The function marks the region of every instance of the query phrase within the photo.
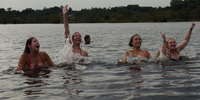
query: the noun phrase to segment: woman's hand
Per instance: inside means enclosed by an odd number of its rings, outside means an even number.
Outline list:
[[[193,22],[190,29],[191,30],[196,26],[194,22]]]
[[[68,5],[64,5],[66,6],[64,7],[62,12],[64,13],[62,14],[67,14],[69,10],[68,7]]]
[[[166,55],[167,54],[166,51],[167,53],[166,48],[166,38],[164,33],[160,32],[163,39],[162,49],[160,50],[162,50],[162,54]]]
[[[163,39],[163,42],[166,42],[165,34],[161,32],[160,33]]]

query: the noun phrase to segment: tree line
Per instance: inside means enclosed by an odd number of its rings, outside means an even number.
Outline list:
[[[199,21],[200,19],[200,0],[171,0],[170,5],[171,6],[165,7],[141,7],[138,5],[130,5],[118,7],[106,8],[100,8],[82,9],[78,11],[74,10],[71,9],[73,8],[68,8],[70,9],[69,14],[69,22],[72,23],[111,23],[132,22],[167,22],[188,21],[194,21],[192,20]],[[20,11],[16,10],[12,10],[12,8],[9,8],[5,10],[4,8],[0,8],[0,24],[6,24],[10,23],[14,24],[29,23],[61,23],[63,22],[62,15],[62,10],[63,6],[58,7],[57,6],[49,8],[45,8],[41,10],[34,10],[31,8],[27,8],[24,10]]]

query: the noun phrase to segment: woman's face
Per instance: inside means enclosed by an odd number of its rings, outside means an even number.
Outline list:
[[[91,40],[91,38],[89,36],[86,40],[86,42],[90,42]]]
[[[133,47],[136,47],[141,46],[142,42],[141,37],[139,36],[134,36],[133,39],[133,43],[132,41]]]
[[[30,50],[32,49],[33,50],[39,51],[40,45],[37,39],[35,38],[33,38],[31,44],[32,45],[28,45]]]
[[[75,32],[74,37],[72,40],[74,44],[79,44],[83,41],[81,39],[82,37],[80,33],[76,33]]]
[[[177,44],[175,39],[170,39],[168,42],[168,46],[167,44],[168,49],[172,49],[170,50],[175,49],[176,49],[176,44]]]

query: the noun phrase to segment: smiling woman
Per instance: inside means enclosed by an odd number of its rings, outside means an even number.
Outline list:
[[[132,60],[135,60],[136,58],[136,57],[140,56],[148,59],[152,57],[151,56],[150,53],[146,50],[141,50],[140,48],[142,44],[142,40],[140,36],[137,34],[133,35],[130,39],[129,44],[130,47],[134,47],[133,48],[132,50],[127,50],[124,55],[120,62],[125,63],[123,62],[127,62],[127,60],[128,56],[132,57]]]
[[[17,70],[20,71],[18,70],[23,70],[23,71],[36,69],[50,66],[54,67],[55,66],[54,64],[47,53],[43,51],[39,52],[40,45],[38,41],[35,37],[33,37],[29,38],[26,42],[26,45],[24,51],[24,52],[21,56],[19,60],[18,66]]]
[[[162,50],[162,54],[167,55],[165,56],[169,56],[169,59],[174,60],[180,60],[181,58],[180,54],[179,56],[180,51],[182,51],[188,43],[190,39],[192,32],[193,28],[195,27],[195,23],[193,22],[189,30],[189,31],[184,40],[181,44],[177,46],[176,40],[173,38],[169,38],[166,42],[165,34],[161,32],[162,37],[163,39]]]
[[[72,38],[73,46],[71,47],[73,47],[72,52],[80,55],[86,57],[88,57],[88,53],[84,50],[80,48],[80,45],[82,41],[81,37],[82,38],[81,34],[79,32],[75,32],[72,36]],[[65,31],[65,37],[66,39],[69,38],[70,33],[69,30],[68,19],[68,15],[67,15],[69,10],[68,7],[68,5],[66,5],[63,9],[63,16]]]

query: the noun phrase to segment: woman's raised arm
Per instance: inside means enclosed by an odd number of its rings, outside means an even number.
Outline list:
[[[167,54],[166,47],[166,39],[165,34],[161,32],[161,35],[163,39],[162,49],[161,50],[163,55],[166,55]]]
[[[193,22],[188,33],[185,38],[183,42],[177,47],[177,51],[179,52],[185,48],[185,47],[188,43],[190,39],[192,32],[193,28],[195,27],[195,23]]]
[[[65,31],[65,38],[69,38],[68,37],[70,33],[69,31],[68,18],[68,13],[69,9],[68,11],[68,5],[64,5],[66,6],[64,7],[62,13],[63,11],[63,18]]]

